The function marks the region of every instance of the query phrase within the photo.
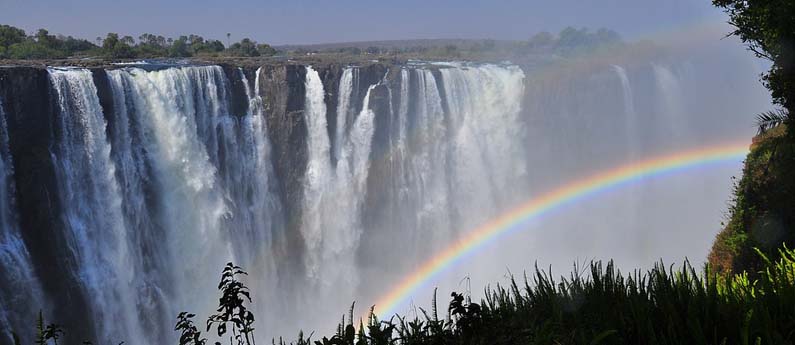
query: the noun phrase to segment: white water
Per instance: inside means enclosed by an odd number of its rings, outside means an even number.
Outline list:
[[[63,209],[63,220],[66,232],[65,237],[76,265],[75,272],[86,294],[91,300],[91,311],[99,320],[116,320],[97,325],[99,335],[103,340],[114,337],[131,338],[141,332],[133,300],[135,295],[131,285],[135,275],[128,268],[132,258],[128,244],[128,231],[122,215],[121,194],[115,175],[116,169],[110,157],[111,148],[106,136],[106,126],[90,71],[81,69],[67,70],[50,69],[49,74],[60,111],[59,136],[55,138],[57,143],[53,157],[56,167],[56,177]]]
[[[652,67],[660,96],[659,100],[660,118],[656,119],[658,124],[665,127],[669,130],[670,139],[673,141],[681,140],[687,137],[687,124],[688,120],[682,93],[682,87],[678,78],[670,68],[654,63]]]
[[[371,92],[376,85],[371,85],[364,98],[362,111],[353,118],[349,126],[342,122],[337,124],[340,137],[336,139],[339,149],[337,160],[332,162],[330,158],[330,149],[326,119],[326,109],[323,99],[325,93],[317,71],[308,66],[306,80],[306,101],[304,114],[308,132],[308,160],[305,180],[301,230],[306,242],[306,257],[308,278],[311,285],[317,289],[313,295],[320,301],[330,301],[328,308],[343,308],[356,298],[354,291],[358,286],[358,275],[356,269],[356,252],[363,229],[360,215],[370,163],[369,157],[374,129],[374,114],[370,109],[369,101]],[[346,69],[340,84],[340,95],[350,96],[352,86],[351,69]],[[344,119],[350,111],[351,101],[340,102],[338,118]]]
[[[626,71],[623,67],[616,65],[612,65],[621,83],[625,118],[624,123],[624,128],[626,140],[626,144],[625,146],[630,155],[629,159],[635,159],[637,152],[637,146],[639,143],[637,136],[638,132],[637,119],[634,102],[634,97],[629,79]]]
[[[2,101],[0,99],[0,276],[4,277],[3,283],[0,287],[0,305],[4,306],[0,311],[0,328],[20,330],[20,336],[29,337],[33,335],[33,330],[26,330],[30,320],[36,318],[36,311],[49,309],[45,302],[41,287],[33,271],[29,252],[23,241],[16,213],[16,193],[14,179],[14,169],[9,144],[9,133]],[[6,342],[11,342],[10,335],[5,332],[2,339]]]
[[[290,170],[301,183],[298,210],[288,210],[298,219],[285,220],[286,206],[280,204],[269,131],[270,95],[263,94],[268,71],[225,70],[216,66],[182,67],[151,71],[130,67],[108,71],[113,109],[101,109],[91,74],[86,70],[50,71],[59,111],[57,147],[53,151],[70,243],[76,261],[75,274],[90,298],[101,342],[124,340],[128,345],[173,343],[176,335],[171,326],[178,311],[196,312],[200,324],[217,303],[216,285],[222,265],[231,259],[251,273],[245,282],[252,288],[258,341],[267,343],[272,335],[293,336],[299,328],[325,334],[356,299],[358,315],[407,272],[473,228],[542,191],[632,157],[657,153],[646,149],[675,133],[686,136],[694,117],[686,112],[689,86],[667,67],[610,66],[568,82],[544,80],[510,65],[418,64],[388,71],[383,80],[359,87],[359,80],[374,80],[368,67],[345,67],[336,90],[325,90],[320,71],[307,67],[303,110],[290,113],[292,123],[306,125],[305,137],[306,171]],[[641,265],[661,251],[635,256],[626,247],[641,241],[686,255],[708,245],[695,234],[680,235],[667,228],[708,228],[717,222],[703,210],[725,196],[724,169],[705,182],[699,178],[676,180],[677,187],[650,184],[630,195],[607,195],[596,204],[580,203],[513,238],[478,253],[479,257],[439,278],[416,298],[419,305],[427,305],[433,285],[441,286],[440,295],[464,290],[460,278],[471,276],[473,288],[499,281],[508,262],[519,270],[532,267],[534,258],[555,263],[558,271],[568,268],[572,260],[617,255]],[[8,241],[23,273],[15,281],[35,280],[18,241]],[[244,92],[249,104],[245,114],[232,114],[234,92]],[[661,224],[632,234],[628,220],[635,214],[646,223]],[[0,209],[4,234],[18,232],[4,212]],[[3,156],[0,177],[9,179],[11,157]],[[336,119],[331,119],[324,99],[337,99]],[[684,204],[677,188],[700,191]],[[298,240],[304,249],[288,253],[287,237]],[[0,202],[13,202],[12,192],[0,188]],[[301,269],[285,272],[288,262],[302,264]],[[337,124],[329,133],[329,120]]]

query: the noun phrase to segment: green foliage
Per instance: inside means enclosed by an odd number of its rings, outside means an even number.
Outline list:
[[[180,332],[179,345],[206,345],[207,339],[201,337],[201,333],[191,320],[196,315],[182,311],[177,318],[178,320],[175,326],[174,330]]]
[[[182,36],[177,39],[173,41],[169,49],[168,57],[190,57],[192,54],[189,47],[188,43],[188,39],[186,36]]]
[[[36,339],[34,343],[38,345],[45,345],[49,344],[49,341],[52,340],[54,345],[58,345],[58,340],[64,333],[63,329],[59,325],[52,323],[45,327],[45,324],[42,311],[40,311],[37,321],[36,328]],[[19,340],[15,333],[13,336],[14,340],[18,345]]]
[[[28,39],[28,38],[24,30],[12,26],[6,25],[0,25],[0,46],[4,47],[8,47],[13,44],[21,43]]]
[[[50,35],[48,31],[44,29],[40,29],[33,35],[28,36],[23,30],[7,25],[0,25],[0,58],[21,59],[42,59],[65,58],[81,52],[85,52],[97,48],[88,41],[67,37]]]
[[[244,38],[239,42],[232,44],[229,49],[229,54],[233,56],[248,57],[266,56],[270,56],[274,55],[278,52],[268,44],[259,44],[255,41],[248,38]]]
[[[731,34],[738,37],[759,57],[770,60],[773,64],[770,70],[763,76],[763,80],[770,91],[775,102],[783,106],[791,112],[795,107],[795,20],[795,3],[787,0],[712,0],[715,6],[723,8],[730,18],[729,23],[736,28]]]
[[[314,345],[349,345],[502,344],[789,344],[795,341],[795,265],[795,252],[785,247],[778,251],[776,261],[760,250],[756,254],[763,263],[763,269],[753,274],[720,275],[708,268],[699,273],[686,262],[678,270],[660,263],[645,273],[637,271],[625,276],[611,263],[592,262],[584,275],[576,266],[569,278],[553,279],[551,274],[538,269],[521,286],[514,280],[506,287],[485,290],[485,299],[478,304],[469,302],[465,296],[454,292],[448,309],[449,321],[439,321],[434,297],[432,314],[422,310],[423,316],[409,320],[398,316],[396,321],[378,321],[371,309],[367,327],[360,326],[355,338],[352,323],[341,322],[336,335],[316,341]],[[301,332],[297,345],[310,345]],[[286,344],[280,339],[278,344]]]
[[[208,55],[212,56],[225,55],[245,57],[270,56],[277,54],[276,49],[267,44],[260,44],[247,38],[232,44],[228,50],[220,40],[208,40],[198,35],[193,34],[173,39],[162,36],[146,33],[139,36],[137,42],[132,36],[121,36],[116,33],[109,33],[103,38],[97,37],[97,45],[86,40],[69,37],[51,35],[46,29],[40,29],[35,34],[28,36],[23,30],[7,25],[0,25],[0,59],[61,59],[79,55],[94,54],[113,59],[156,58],[168,57],[179,58]]]
[[[758,135],[764,134],[768,131],[779,126],[784,124],[787,120],[789,115],[786,111],[780,109],[778,110],[769,111],[761,113],[757,117]]]
[[[795,181],[792,177],[795,173],[795,144],[789,137],[786,110],[761,114],[758,119],[760,134],[756,137],[745,162],[742,178],[736,180],[727,221],[723,230],[717,236],[709,257],[710,262],[717,270],[738,272],[747,271],[752,274],[761,269],[762,263],[752,248],[758,248],[764,253],[774,258],[778,255],[777,248],[781,243],[791,246],[795,245],[795,233],[791,230],[795,224]]]
[[[102,50],[104,54],[108,57],[113,58],[130,58],[135,57],[134,51],[130,45],[128,38],[123,40],[119,38],[118,34],[114,33],[108,33],[106,37],[102,43]]]
[[[238,345],[246,344],[253,345],[253,329],[254,316],[244,304],[246,300],[251,304],[251,299],[249,289],[237,277],[248,274],[241,267],[233,265],[230,261],[223,269],[220,282],[218,288],[222,293],[217,310],[217,314],[211,315],[207,321],[207,331],[209,331],[213,325],[216,325],[218,336],[221,337],[227,332],[227,325],[231,324],[232,337],[236,340]]]
[[[6,54],[9,58],[16,59],[37,59],[58,58],[62,58],[66,57],[66,53],[55,50],[34,41],[27,40],[23,42],[14,44],[7,48]]]
[[[338,327],[336,334],[313,341],[311,333],[307,338],[301,331],[294,345],[398,345],[516,344],[792,344],[795,339],[795,251],[785,246],[776,251],[775,259],[767,252],[758,249],[754,252],[762,264],[760,271],[730,275],[720,275],[707,266],[700,273],[686,262],[678,269],[659,263],[647,272],[635,271],[624,276],[612,263],[591,262],[587,270],[581,271],[576,265],[571,275],[555,280],[551,273],[538,269],[520,285],[513,278],[508,285],[485,290],[485,298],[479,303],[471,303],[468,296],[453,292],[448,309],[448,318],[442,321],[438,315],[435,292],[430,313],[420,308],[422,315],[409,319],[398,316],[386,321],[378,320],[372,306],[365,321],[354,322],[353,305]],[[223,270],[219,288],[222,292],[218,314],[211,316],[207,323],[218,325],[219,336],[226,334],[220,330],[230,322],[236,344],[254,344],[252,317],[243,304],[249,298],[248,289],[237,279],[246,272],[230,263]],[[179,345],[205,345],[207,341],[192,322],[195,315],[183,312],[178,315],[175,330],[180,332]],[[37,322],[37,344],[56,344],[63,331],[56,325],[45,326],[41,312]],[[288,344],[281,338],[271,343],[282,345]]]

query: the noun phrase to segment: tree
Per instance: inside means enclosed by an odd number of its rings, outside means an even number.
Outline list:
[[[38,43],[44,47],[47,48],[57,49],[57,40],[55,36],[49,35],[48,30],[44,29],[39,29],[35,35],[37,43]]]
[[[102,49],[105,55],[114,58],[129,58],[134,57],[134,53],[132,49],[129,44],[125,43],[122,39],[120,39],[118,34],[114,33],[108,33],[102,44]]]
[[[260,55],[260,54],[257,48],[257,43],[248,38],[243,38],[240,42],[232,44],[229,50],[231,55],[236,56],[255,57]]]
[[[190,57],[191,53],[189,50],[188,42],[188,38],[186,36],[182,36],[174,41],[169,49],[169,57]]]
[[[277,50],[268,44],[258,44],[257,46],[257,50],[260,56],[271,56],[276,54]]]
[[[10,46],[14,44],[21,43],[27,39],[25,31],[21,29],[12,26],[6,25],[0,25],[0,47],[8,48]]]
[[[729,16],[729,22],[735,29],[730,34],[739,37],[756,56],[769,60],[773,63],[769,71],[762,76],[765,86],[770,90],[775,103],[784,107],[790,114],[795,108],[795,20],[795,2],[784,0],[713,0],[713,5],[723,8]]]

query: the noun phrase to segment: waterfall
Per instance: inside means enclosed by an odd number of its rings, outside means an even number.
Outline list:
[[[438,249],[451,237],[452,226],[449,211],[449,186],[447,182],[447,140],[448,130],[445,125],[445,116],[440,93],[433,73],[428,69],[415,70],[418,83],[413,124],[410,128],[411,145],[408,159],[409,173],[407,190],[412,194],[410,204],[416,206],[414,235],[415,247],[421,252]]]
[[[340,79],[339,86],[336,127],[334,139],[334,160],[339,159],[340,153],[342,149],[342,139],[347,126],[347,120],[349,116],[349,112],[351,107],[351,99],[353,94],[354,82],[354,74],[357,69],[351,68],[345,68]]]
[[[56,169],[58,194],[64,207],[62,219],[65,230],[65,241],[74,262],[74,273],[91,301],[91,311],[100,320],[116,320],[98,325],[98,336],[105,341],[119,337],[130,339],[141,332],[133,299],[135,295],[131,285],[135,273],[129,266],[128,232],[123,217],[121,192],[115,176],[116,168],[111,159],[111,147],[106,136],[106,125],[91,72],[83,69],[50,69],[49,74],[52,87],[55,92],[60,113],[58,125],[60,129],[55,140],[57,144],[52,154]]]
[[[324,92],[322,82],[317,72],[311,67],[307,67],[305,84],[306,92],[306,99],[304,111],[304,118],[307,124],[308,135],[306,140],[308,149],[304,188],[304,208],[302,214],[302,220],[301,231],[307,247],[307,262],[308,274],[313,277],[319,277],[321,258],[319,254],[322,245],[324,228],[322,210],[324,197],[329,198],[325,194],[325,189],[331,182],[332,176],[331,161],[329,157],[330,143],[327,132],[326,109],[324,101]]]
[[[0,277],[3,277],[3,282],[0,286],[0,306],[0,329],[20,331],[20,336],[30,338],[33,334],[33,330],[29,330],[30,321],[36,319],[38,310],[47,310],[41,287],[34,273],[29,252],[23,241],[18,222],[15,197],[14,170],[9,144],[9,134],[2,100],[0,100]],[[2,342],[12,343],[9,333],[4,331]]]
[[[616,65],[611,65],[621,82],[623,101],[625,119],[624,120],[624,135],[626,139],[625,149],[629,152],[630,159],[636,158],[637,145],[639,145],[639,142],[637,138],[639,127],[638,129],[634,101],[634,97],[629,79],[626,71],[623,67]]]
[[[450,118],[449,124],[451,147],[452,185],[456,186],[451,201],[456,204],[460,200],[467,200],[454,206],[458,223],[470,225],[484,222],[494,216],[498,209],[502,209],[512,200],[511,190],[521,189],[527,170],[524,160],[520,158],[526,156],[522,147],[522,124],[519,120],[520,101],[523,90],[523,73],[517,68],[500,68],[490,64],[479,68],[449,68],[441,70]]]
[[[23,210],[26,192],[13,163],[33,162],[43,167],[41,174],[55,174],[51,197],[59,201],[51,231],[64,239],[53,246],[68,255],[57,258],[71,285],[84,294],[87,314],[73,317],[95,327],[95,343],[158,344],[176,343],[173,320],[180,311],[195,313],[200,324],[216,309],[219,293],[216,288],[221,267],[230,260],[247,270],[258,343],[302,329],[324,334],[338,321],[327,316],[345,312],[353,301],[368,307],[378,296],[434,254],[523,201],[575,179],[643,155],[662,138],[672,142],[671,134],[688,135],[684,114],[688,94],[670,66],[603,65],[591,74],[581,75],[582,68],[538,74],[509,64],[439,63],[290,66],[267,65],[255,70],[223,66],[120,66],[110,71],[48,68],[52,114],[27,114],[7,97],[0,108],[0,303],[25,307],[0,309],[0,327],[27,328],[39,307],[52,314],[50,292],[42,286],[37,248],[23,226],[32,210]],[[559,256],[565,265],[578,255],[597,256],[590,248],[613,249],[612,244],[633,245],[627,219],[647,220],[639,204],[672,207],[647,194],[654,184],[648,183],[631,194],[615,196],[594,212],[585,202],[570,206],[563,220],[550,216],[546,228],[522,232],[515,240],[485,249],[477,259],[434,281],[441,291],[461,291],[460,279],[471,275],[475,287],[500,278],[506,262],[520,262],[523,269],[532,259]],[[54,121],[36,150],[51,153],[40,160],[11,156],[21,149],[13,147],[28,129],[20,121]],[[604,219],[594,225],[594,213]]]
[[[306,242],[307,270],[311,283],[319,289],[315,294],[322,300],[335,300],[332,304],[337,308],[344,307],[348,299],[355,298],[354,291],[358,284],[358,275],[356,269],[356,254],[360,237],[363,231],[360,217],[370,162],[370,153],[374,129],[374,114],[370,107],[370,96],[376,85],[370,85],[364,97],[362,111],[352,119],[349,125],[338,122],[339,153],[336,161],[331,161],[329,151],[331,147],[326,124],[326,109],[323,99],[325,93],[318,73],[311,67],[307,67],[306,82],[306,104],[304,114],[308,132],[307,144],[308,154],[301,230]],[[344,72],[339,92],[341,98],[339,118],[346,118],[351,103],[351,67]]]
[[[624,144],[621,151],[626,153],[628,160],[633,161],[638,159],[641,142],[639,139],[639,130],[638,121],[634,101],[634,97],[629,78],[626,71],[623,67],[616,65],[611,65],[619,79],[621,85],[624,113],[624,117],[623,121],[624,127]],[[626,211],[622,213],[627,223],[636,229],[627,234],[627,242],[632,243],[633,247],[631,251],[635,258],[640,259],[646,250],[647,244],[642,232],[638,229],[640,224],[637,214],[637,206],[640,202],[640,191],[633,188],[627,192],[623,206]]]
[[[658,119],[658,123],[669,130],[670,139],[675,141],[682,140],[687,136],[688,118],[685,110],[684,97],[678,77],[672,72],[670,68],[654,63],[652,67],[659,94],[659,110],[661,113]]]

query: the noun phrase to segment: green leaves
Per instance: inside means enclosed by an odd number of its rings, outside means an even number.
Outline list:
[[[761,113],[756,117],[758,129],[758,134],[763,134],[770,130],[786,123],[789,121],[789,113],[781,108],[777,110],[769,111]]]
[[[173,330],[181,332],[179,340],[179,345],[206,345],[207,339],[201,337],[201,333],[193,323],[192,318],[195,317],[195,314],[185,312],[181,312],[177,318],[178,320]]]
[[[230,262],[222,269],[221,278],[217,288],[222,292],[216,314],[210,316],[207,321],[207,332],[211,329],[213,325],[217,325],[217,333],[220,338],[227,333],[227,324],[231,324],[232,337],[236,340],[238,345],[246,344],[253,345],[253,323],[255,320],[253,313],[248,310],[244,303],[247,300],[250,304],[252,301],[249,290],[238,278],[247,274],[242,268]]]

